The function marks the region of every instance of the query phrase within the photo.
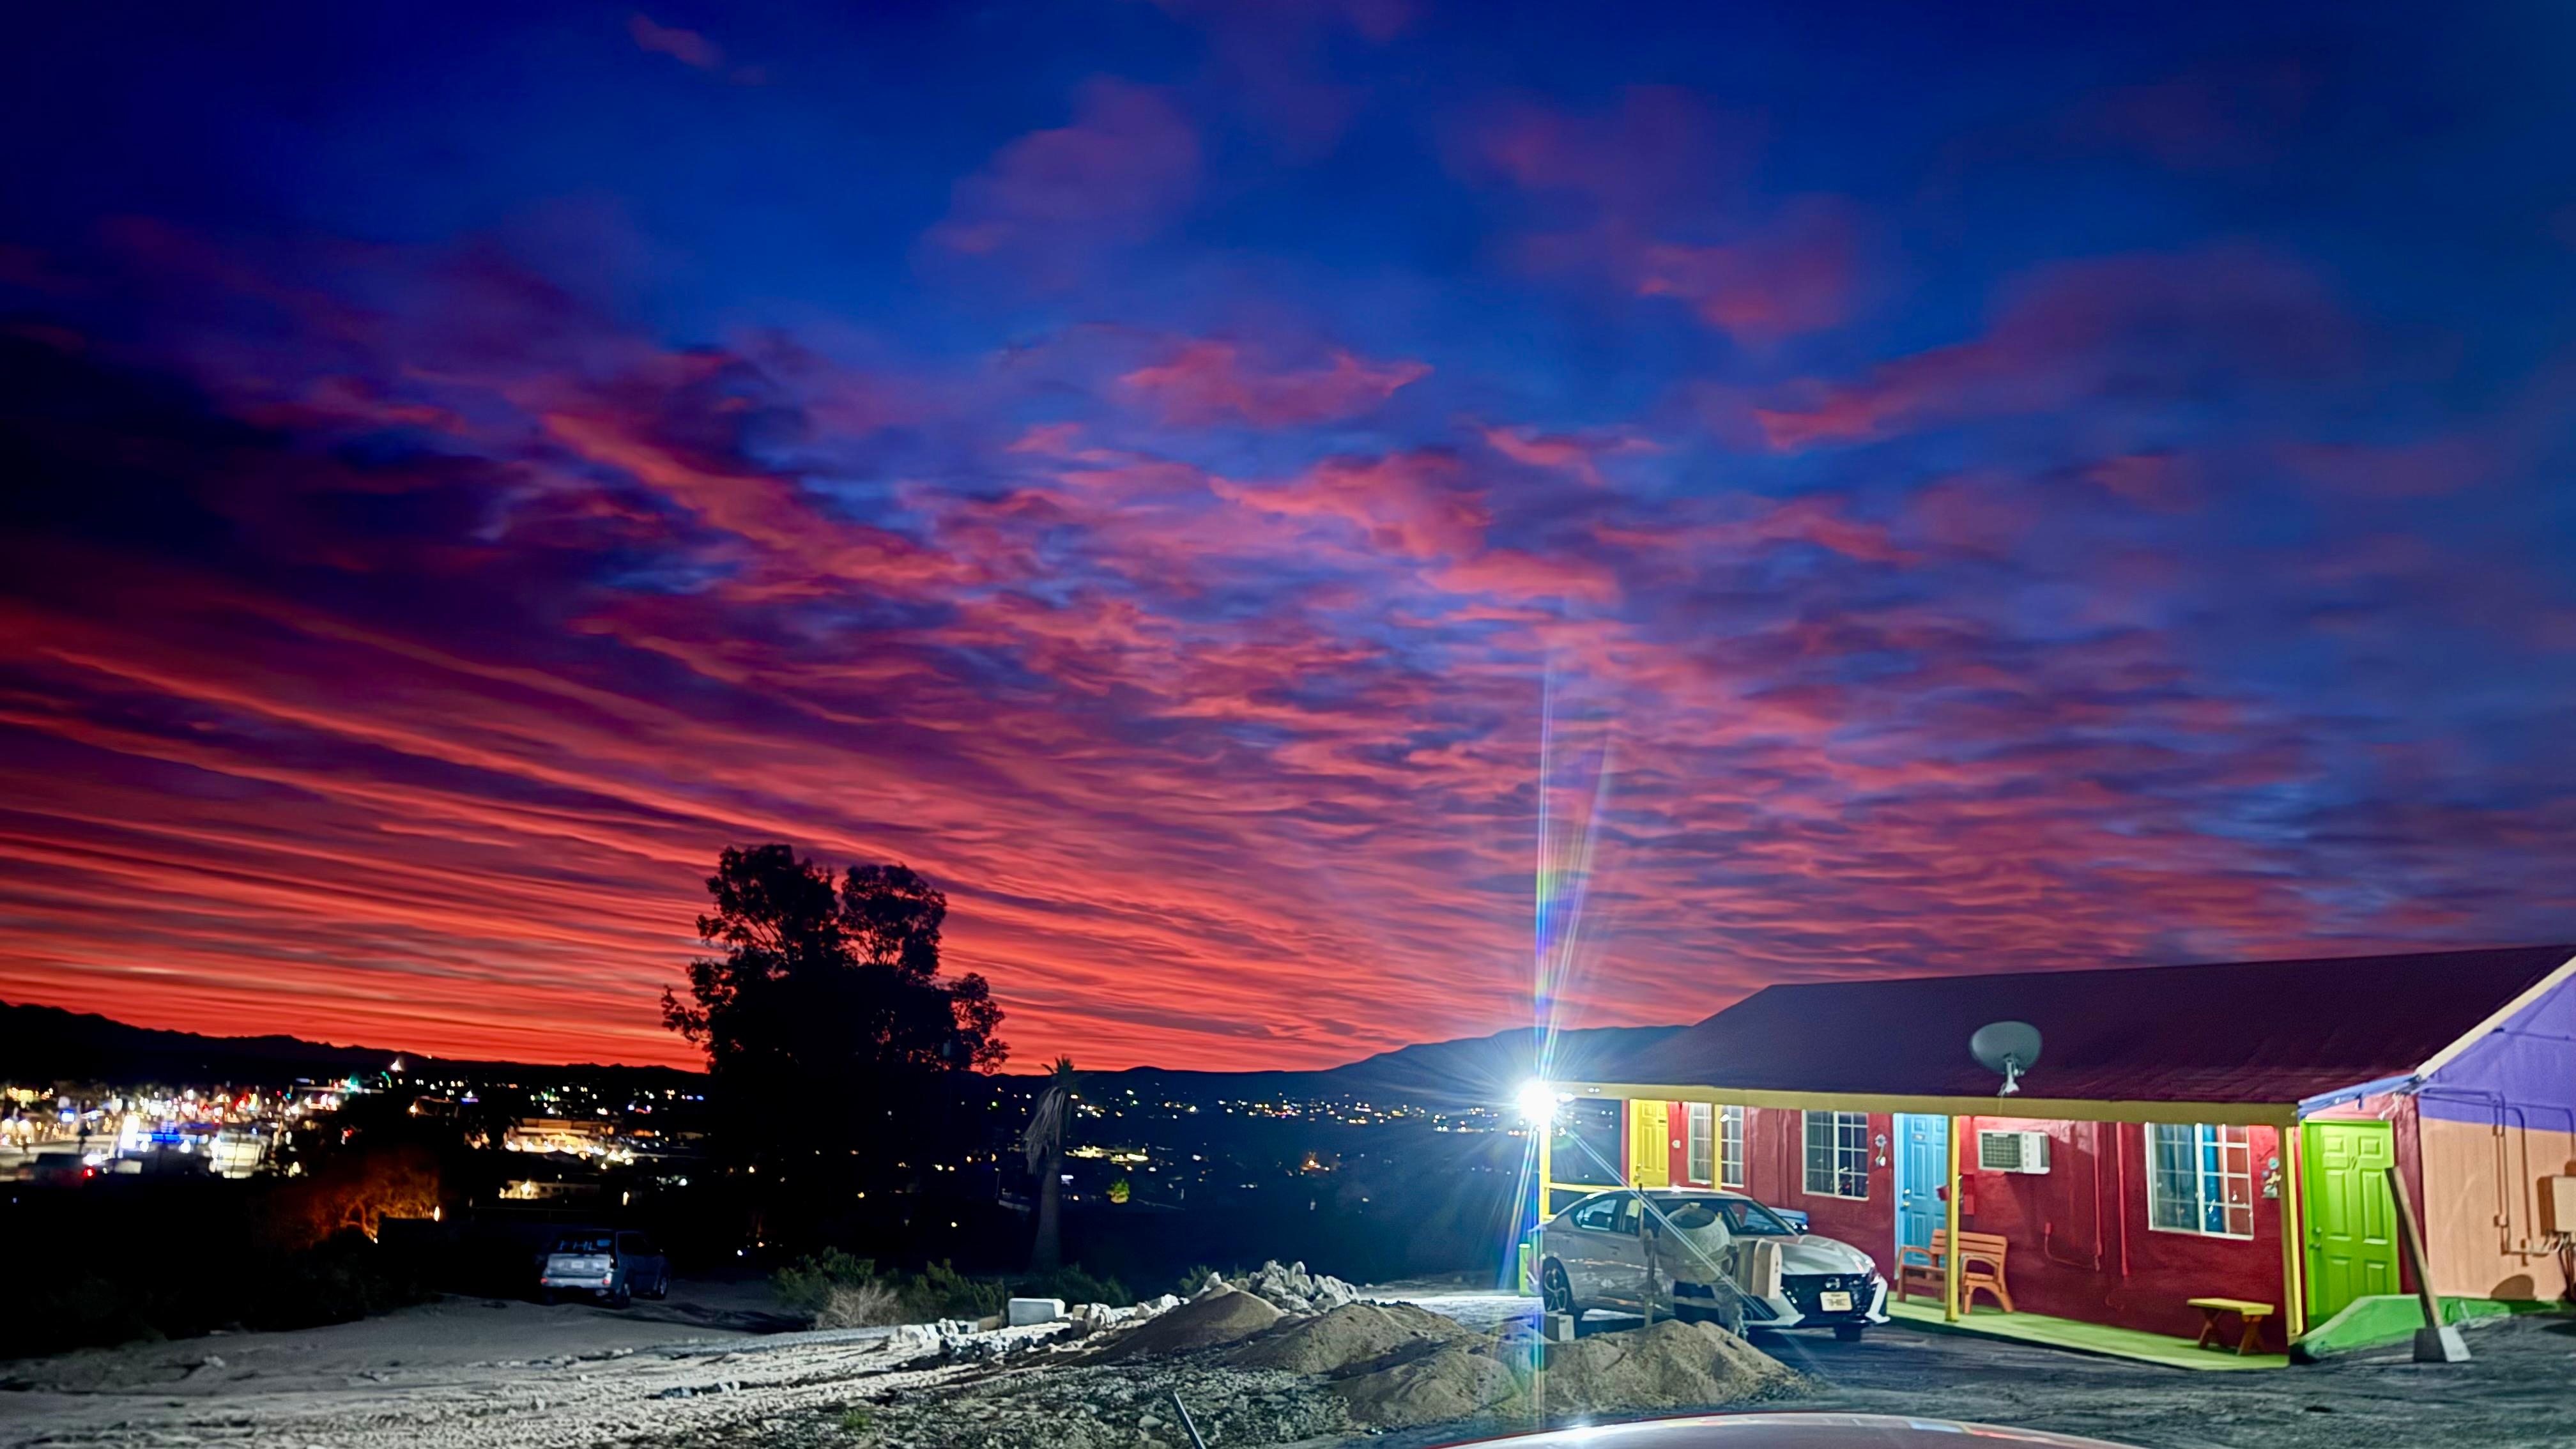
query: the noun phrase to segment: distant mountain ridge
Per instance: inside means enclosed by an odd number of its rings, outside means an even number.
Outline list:
[[[64,1081],[269,1084],[384,1071],[399,1057],[416,1073],[441,1067],[534,1069],[536,1064],[441,1059],[414,1052],[318,1043],[287,1035],[223,1037],[129,1025],[102,1016],[45,1006],[0,1003],[0,1079]],[[1503,1102],[1537,1071],[1535,1029],[1515,1028],[1480,1037],[1404,1046],[1325,1070],[1228,1072],[1142,1067],[1085,1074],[1097,1084],[1112,1082],[1287,1095],[1346,1095],[1438,1104]],[[1549,1074],[1565,1080],[1616,1078],[1611,1062],[1678,1033],[1681,1026],[1573,1028],[1556,1034]],[[639,1074],[685,1081],[702,1075],[674,1068],[579,1064],[545,1069],[580,1075]]]
[[[283,1085],[300,1078],[320,1079],[385,1071],[398,1058],[412,1071],[425,1073],[441,1066],[480,1069],[521,1067],[529,1064],[442,1059],[415,1052],[319,1043],[281,1034],[229,1038],[134,1026],[99,1015],[46,1006],[0,1003],[0,1079],[94,1081],[110,1084],[201,1084]],[[575,1064],[548,1070],[588,1076],[615,1074],[686,1080],[699,1075],[673,1068]]]

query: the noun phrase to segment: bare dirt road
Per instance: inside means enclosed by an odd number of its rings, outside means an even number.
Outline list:
[[[886,1330],[762,1334],[748,1330],[777,1322],[755,1285],[677,1290],[670,1301],[624,1311],[456,1298],[353,1324],[284,1334],[242,1334],[93,1351],[0,1366],[0,1449],[258,1445],[260,1449],[555,1449],[718,1444],[788,1449],[861,1443],[849,1406],[990,1370],[975,1364],[928,1365],[888,1348]],[[1815,1392],[1771,1407],[1835,1408],[2025,1425],[2161,1449],[2305,1449],[2393,1443],[2535,1449],[2576,1444],[2576,1320],[2520,1319],[2472,1331],[2473,1364],[2419,1368],[2399,1353],[2276,1372],[2209,1374],[2090,1358],[2022,1345],[1890,1326],[1857,1345],[1796,1333],[1765,1336],[1760,1346],[1819,1382]],[[1527,1306],[1525,1299],[1419,1290],[1401,1295],[1484,1328]],[[1458,1438],[1454,1427],[1372,1436],[1371,1449],[1418,1449]]]

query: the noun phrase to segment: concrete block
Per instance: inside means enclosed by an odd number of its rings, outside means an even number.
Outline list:
[[[1577,1321],[1574,1315],[1561,1313],[1544,1313],[1542,1320],[1542,1337],[1546,1342],[1568,1343],[1575,1342],[1577,1335]]]
[[[2415,1332],[2413,1359],[2419,1363],[2464,1363],[2470,1361],[2471,1355],[2457,1326],[2445,1325],[2420,1329]]]
[[[1015,1327],[1053,1322],[1065,1318],[1066,1306],[1061,1298],[1025,1298],[1015,1297],[1008,1300],[1006,1307],[1007,1325]]]

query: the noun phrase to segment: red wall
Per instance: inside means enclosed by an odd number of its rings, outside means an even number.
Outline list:
[[[2005,1273],[2018,1310],[2192,1338],[2200,1331],[2200,1313],[2185,1302],[2195,1296],[2231,1296],[2283,1304],[2279,1200],[2260,1196],[2266,1165],[2278,1152],[2278,1134],[2270,1127],[2247,1128],[2251,1165],[2257,1184],[2252,1240],[2237,1240],[2153,1230],[2149,1227],[2144,1128],[2134,1124],[2097,1124],[1963,1118],[1962,1230],[2004,1235],[2010,1244]],[[1866,1201],[1805,1194],[1799,1112],[1785,1109],[1747,1109],[1747,1192],[1762,1202],[1807,1212],[1814,1231],[1859,1247],[1894,1279],[1893,1127],[1889,1117],[1871,1114],[1872,1161]],[[2042,1175],[1976,1172],[1973,1133],[1980,1128],[2046,1131],[2052,1137],[2050,1170]],[[1673,1103],[1673,1181],[1684,1181],[1684,1108]],[[2267,1333],[2273,1347],[2280,1347],[2277,1312]],[[1991,1297],[1979,1295],[1979,1312],[1992,1309]]]
[[[1857,1200],[1804,1193],[1803,1141],[1798,1110],[1747,1109],[1746,1190],[1750,1196],[1773,1206],[1806,1211],[1813,1232],[1849,1243],[1870,1255],[1882,1273],[1894,1276],[1894,1199],[1892,1146],[1881,1150],[1875,1144],[1892,1133],[1889,1117],[1877,1113],[1869,1117],[1873,1146],[1867,1199]]]
[[[2140,1125],[2048,1122],[1998,1118],[1960,1119],[1963,1134],[1986,1128],[2047,1131],[2052,1137],[2050,1170],[2043,1174],[1966,1173],[1963,1179],[1962,1230],[2002,1234],[2010,1243],[2006,1275],[2017,1309],[2186,1337],[2198,1335],[2202,1316],[2185,1301],[2196,1296],[2242,1297],[2284,1306],[2280,1202],[2260,1195],[2267,1162],[2279,1152],[2275,1128],[2247,1128],[2255,1190],[2252,1239],[2224,1239],[2150,1228],[2145,1133]],[[2280,1348],[2278,1311],[2266,1333],[2272,1347]],[[1973,1136],[1962,1136],[1966,1163],[1973,1164]]]

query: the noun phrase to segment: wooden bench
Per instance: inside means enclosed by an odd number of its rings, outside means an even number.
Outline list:
[[[2272,1303],[2221,1297],[2200,1297],[2187,1300],[2187,1305],[2201,1310],[2204,1321],[2197,1343],[2201,1347],[2225,1347],[2225,1336],[2221,1331],[2221,1315],[2232,1312],[2238,1316],[2242,1329],[2234,1351],[2240,1356],[2260,1352],[2261,1324],[2276,1311]]]
[[[1965,1313],[1980,1289],[1992,1295],[2005,1313],[2015,1312],[2005,1274],[2009,1240],[1998,1234],[1960,1233],[1960,1312]],[[1947,1230],[1934,1229],[1929,1249],[1908,1246],[1900,1250],[1897,1294],[1900,1302],[1919,1286],[1939,1300],[1946,1290]]]

